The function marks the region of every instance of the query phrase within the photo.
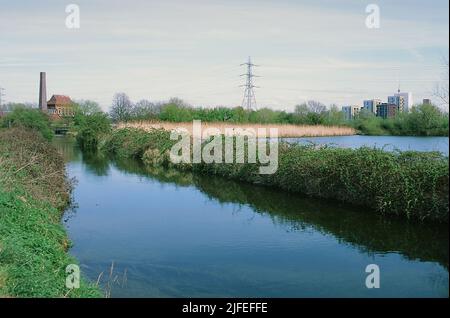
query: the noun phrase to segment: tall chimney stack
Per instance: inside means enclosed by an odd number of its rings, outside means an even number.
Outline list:
[[[47,104],[46,85],[46,73],[44,72],[40,72],[40,78],[39,97],[39,109],[44,112],[47,112]]]

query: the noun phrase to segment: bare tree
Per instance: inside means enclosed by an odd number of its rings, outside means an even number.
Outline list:
[[[137,118],[149,118],[157,116],[159,113],[161,108],[160,105],[155,104],[148,100],[144,99],[142,99],[133,106],[132,115]]]
[[[320,114],[326,111],[327,110],[326,105],[318,101],[310,100],[307,103],[307,104],[309,111],[318,114]]]
[[[443,74],[441,83],[436,84],[435,91],[434,89],[433,95],[441,101],[444,106],[448,107],[449,105],[449,62],[448,58],[444,60],[444,64],[446,68],[445,72]]]
[[[133,105],[128,96],[124,93],[118,93],[114,95],[113,102],[110,113],[110,115],[113,121],[117,122],[118,121],[126,121],[130,119],[132,112]]]

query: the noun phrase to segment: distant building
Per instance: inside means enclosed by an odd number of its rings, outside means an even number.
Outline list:
[[[53,95],[49,101],[47,103],[47,112],[53,117],[70,117],[74,116],[74,112],[73,103],[69,96],[62,95]]]
[[[377,106],[377,110],[376,114],[378,118],[379,117],[386,119],[387,118],[392,118],[396,116],[399,111],[398,108],[399,107],[395,104],[387,103],[383,103]]]
[[[401,112],[406,111],[405,100],[404,96],[397,94],[393,95],[395,96],[388,96],[388,104],[395,104],[397,107],[398,112]]]
[[[401,111],[408,112],[411,110],[411,109],[413,105],[413,98],[412,93],[408,92],[400,92],[400,90],[398,90],[398,94],[397,92],[394,96],[399,96],[403,97],[403,110]]]
[[[344,117],[345,120],[351,120],[360,112],[361,108],[361,107],[356,105],[352,105],[350,106],[344,106],[343,105],[342,110]]]
[[[46,72],[40,72],[39,98],[39,108],[42,112],[47,113],[54,119],[58,119],[64,117],[73,117],[75,113],[72,100],[68,96],[62,95],[53,95],[50,100],[47,101],[46,80]]]
[[[423,99],[423,103],[421,104],[426,105],[431,105],[431,100],[429,99]]]
[[[377,106],[381,104],[382,103],[381,100],[377,99],[373,99],[369,100],[365,100],[363,103],[363,107],[364,109],[369,111],[375,114],[376,114],[377,110]]]

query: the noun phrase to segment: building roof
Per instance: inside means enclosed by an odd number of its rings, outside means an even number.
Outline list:
[[[46,103],[51,104],[59,104],[57,105],[66,104],[71,104],[72,102],[72,101],[69,96],[61,95],[53,95],[49,101]]]

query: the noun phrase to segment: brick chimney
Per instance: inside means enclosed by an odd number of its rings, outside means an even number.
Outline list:
[[[40,72],[40,78],[39,97],[39,109],[44,112],[47,112],[47,104],[46,85],[46,73],[44,72]]]

